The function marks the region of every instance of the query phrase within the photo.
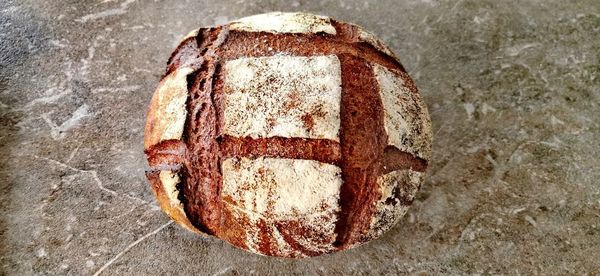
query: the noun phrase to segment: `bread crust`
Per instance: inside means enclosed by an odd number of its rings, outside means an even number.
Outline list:
[[[331,23],[331,19],[329,17],[321,16],[305,13],[295,13],[271,12],[242,18],[232,22],[230,25],[231,30],[235,30],[251,32],[289,33],[325,33],[335,35],[336,31]]]
[[[155,196],[162,210],[172,219],[183,227],[193,232],[200,234],[205,234],[198,229],[191,223],[183,209],[183,204],[178,200],[179,192],[177,187],[180,182],[180,178],[178,174],[172,171],[166,170],[160,171],[148,171],[146,175],[150,183]]]
[[[180,140],[183,132],[187,113],[185,106],[188,97],[187,84],[187,76],[194,71],[189,67],[182,67],[172,72],[163,78],[159,84],[151,100],[147,116],[147,121],[145,126],[144,147],[146,151],[152,147],[164,141],[171,140]]]
[[[382,66],[374,65],[374,71],[383,105],[385,114],[384,121],[385,128],[388,135],[388,144],[397,148],[415,155],[425,160],[429,160],[431,153],[431,142],[432,138],[431,123],[427,108],[409,77],[400,71],[388,69]]]
[[[324,139],[339,141],[341,85],[341,72],[339,60],[335,55],[304,57],[282,56],[237,59],[225,62],[223,71],[225,75],[223,125],[222,134],[238,137],[266,138],[273,137]],[[268,81],[273,78],[279,81]],[[279,103],[284,100],[284,104]]]
[[[351,248],[380,236],[404,214],[419,187],[431,153],[431,124],[427,109],[413,83],[392,51],[374,35],[357,26],[325,17],[299,13],[273,13],[238,20],[222,27],[194,30],[184,38],[169,60],[166,76],[162,79],[151,100],[145,129],[144,146],[151,168],[147,175],[160,206],[172,219],[189,230],[218,237],[238,247],[263,255],[297,258],[313,256]],[[322,73],[322,79],[311,81],[312,71]],[[308,198],[299,184],[314,190]],[[294,104],[293,92],[305,93]],[[325,67],[317,69],[322,61],[328,61]],[[314,211],[317,205],[328,212]],[[326,194],[328,199],[319,201]]]
[[[159,154],[151,151],[160,151],[159,146],[164,142],[181,140],[187,113],[185,106],[188,97],[187,84],[187,76],[194,71],[189,67],[183,67],[173,71],[162,79],[151,100],[149,108],[145,127],[144,148],[149,157],[155,157]],[[176,156],[176,162],[165,163],[167,157],[159,157],[152,169],[146,173],[159,205],[172,219],[185,228],[196,233],[203,233],[191,223],[183,209],[183,203],[178,199],[179,193],[178,187],[181,181],[178,171],[181,166],[180,158],[185,152],[176,152],[172,154],[167,153],[166,156]],[[169,170],[156,170],[156,168],[166,168]]]

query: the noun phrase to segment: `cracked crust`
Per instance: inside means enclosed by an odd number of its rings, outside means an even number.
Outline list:
[[[145,173],[150,182],[154,193],[161,209],[172,219],[185,228],[196,233],[205,234],[199,230],[191,223],[183,209],[183,204],[179,199],[180,196],[178,186],[180,185],[181,181],[179,174],[169,170],[163,170],[159,171],[152,171]]]
[[[189,38],[195,37],[194,38],[198,36],[201,29],[202,28],[199,28],[191,31],[185,36],[180,40],[180,44],[182,43]]]
[[[193,67],[181,67],[166,76],[161,81],[152,98],[149,109],[145,128],[144,145],[145,152],[149,157],[149,162],[155,171],[150,171],[146,174],[151,184],[153,191],[161,209],[180,225],[189,230],[198,233],[203,233],[192,224],[184,210],[184,205],[179,199],[179,188],[181,179],[178,173],[182,164],[181,157],[185,151],[185,146],[180,142],[184,129],[187,112],[185,106],[188,97],[187,84],[187,76],[193,72]]]

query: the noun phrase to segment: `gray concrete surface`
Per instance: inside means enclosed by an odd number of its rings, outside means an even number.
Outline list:
[[[393,1],[275,1],[148,1],[136,0],[58,1],[22,1],[1,0],[0,8],[0,274],[125,274],[136,275],[175,274],[217,275],[262,274],[396,274],[400,273],[569,274],[600,273],[600,90],[600,2],[596,0],[564,1],[427,0]],[[389,43],[414,78],[429,107],[435,131],[434,155],[426,182],[409,214],[391,231],[378,240],[348,252],[298,261],[262,257],[237,250],[221,241],[197,236],[171,223],[158,208],[143,173],[147,166],[141,149],[145,111],[169,54],[179,38],[198,26],[223,23],[234,18],[273,10],[314,12],[361,24]]]

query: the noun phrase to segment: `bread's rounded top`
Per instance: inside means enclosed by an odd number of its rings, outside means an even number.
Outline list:
[[[392,51],[378,38],[372,33],[365,30],[360,26],[331,19],[330,17],[299,12],[270,12],[246,17],[233,21],[229,25],[230,30],[253,32],[288,33],[309,34],[324,33],[336,36],[337,32],[335,25],[340,24],[351,26],[355,29],[355,38],[359,41],[367,43],[379,50],[392,57],[396,58]]]
[[[287,33],[325,33],[335,35],[336,31],[329,17],[321,16],[312,14],[295,12],[294,13],[272,12],[242,18],[231,22],[229,25],[230,30],[253,32]]]

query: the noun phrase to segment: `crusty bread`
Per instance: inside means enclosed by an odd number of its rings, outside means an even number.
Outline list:
[[[151,101],[145,133],[144,147],[151,169],[147,175],[161,207],[173,219],[188,229],[220,238],[240,248],[268,256],[299,257],[314,256],[350,248],[379,237],[404,215],[422,181],[431,153],[431,125],[427,109],[414,84],[390,49],[372,34],[355,25],[344,23],[325,17],[302,13],[269,13],[244,18],[222,26],[195,30],[185,37],[169,59],[166,72]]]

